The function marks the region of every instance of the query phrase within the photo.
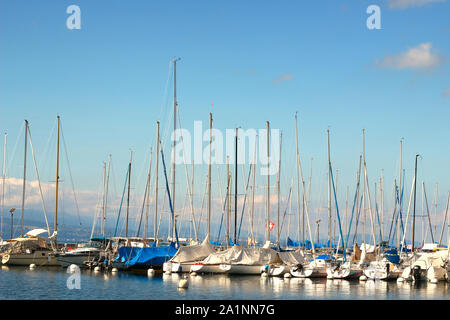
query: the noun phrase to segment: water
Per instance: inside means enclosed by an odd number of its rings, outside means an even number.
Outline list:
[[[137,275],[123,272],[115,273],[94,272],[83,269],[80,274],[80,289],[68,289],[67,280],[73,275],[58,267],[37,268],[33,271],[25,267],[12,267],[2,266],[0,272],[0,300],[15,299],[62,299],[85,300],[108,299],[117,300],[136,299],[140,300],[155,299],[180,300],[184,299],[203,300],[250,299],[262,300],[281,299],[298,299],[302,300],[321,299],[334,299],[353,300],[357,299],[382,300],[449,300],[449,285],[446,281],[433,284],[423,281],[415,283],[404,283],[377,281],[368,281],[364,282],[340,280],[284,278],[262,278],[258,276],[239,276],[213,275],[190,277],[188,289],[178,289],[178,282],[181,278],[179,274],[165,275],[157,275],[151,278],[144,275]]]

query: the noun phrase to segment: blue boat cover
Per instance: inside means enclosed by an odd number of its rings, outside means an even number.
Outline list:
[[[118,256],[113,260],[116,261],[125,262],[135,257],[140,248],[136,247],[123,246],[118,249]]]
[[[164,246],[158,247],[154,242],[153,246],[140,248],[139,249],[134,257],[124,263],[129,266],[162,266],[164,262],[166,262],[172,258],[176,253],[178,251],[175,246],[175,243],[171,242],[168,246]]]
[[[385,255],[389,262],[396,264],[399,264],[400,262],[400,256],[397,254],[387,254]]]
[[[335,258],[329,255],[323,254],[319,256],[314,259],[335,259]]]
[[[294,241],[288,237],[287,240],[287,246],[290,247],[298,247],[299,245],[299,242]],[[305,248],[309,250],[312,249],[312,245],[311,241],[307,240],[305,240]],[[323,245],[315,243],[314,246],[315,248],[319,248],[324,246]],[[300,246],[304,247],[303,246],[303,243],[301,242],[300,241]]]

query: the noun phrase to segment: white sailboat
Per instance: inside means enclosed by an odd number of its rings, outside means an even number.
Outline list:
[[[25,234],[24,236],[8,240],[6,244],[2,247],[3,254],[2,255],[2,265],[28,266],[33,263],[37,266],[60,266],[52,254],[53,253],[50,242],[52,239],[39,236],[48,231],[44,229],[33,229]]]
[[[57,143],[56,188],[55,211],[55,232],[50,237],[50,230],[49,230],[45,207],[43,200],[38,171],[35,163],[35,167],[41,199],[44,211],[44,215],[47,225],[47,230],[43,229],[34,229],[23,235],[23,229],[25,198],[26,174],[27,142],[28,134],[33,154],[33,159],[35,162],[34,152],[31,140],[31,136],[28,121],[25,119],[25,139],[24,162],[24,173],[23,180],[22,203],[21,236],[17,238],[9,240],[7,244],[2,247],[2,264],[7,265],[12,265],[27,266],[31,264],[38,266],[60,266],[54,256],[54,251],[56,250],[57,220],[58,189],[59,175],[59,130],[60,118],[58,115],[57,120]],[[40,237],[44,232],[48,233],[49,237]]]

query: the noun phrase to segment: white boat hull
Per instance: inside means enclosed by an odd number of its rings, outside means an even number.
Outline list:
[[[355,267],[336,269],[338,270],[333,270],[333,268],[329,267],[327,269],[327,276],[328,278],[337,279],[359,279],[360,276],[363,275],[363,270],[359,268]]]
[[[192,265],[196,264],[194,263],[179,263],[169,262],[165,262],[163,265],[163,272],[165,272],[169,271],[172,273],[189,273],[191,270]]]
[[[435,280],[439,281],[443,281],[447,279],[447,273],[445,269],[441,267],[439,267],[431,266],[427,271],[427,279],[430,281]]]
[[[190,272],[203,273],[225,273],[228,271],[222,269],[219,264],[210,264],[212,265],[204,264],[193,264],[192,266],[191,264]]]
[[[282,266],[276,266],[270,267],[269,272],[269,276],[276,277],[283,277],[284,275],[285,274],[290,272],[289,267],[285,265],[280,265]]]
[[[56,256],[56,259],[60,265],[64,268],[68,267],[72,264],[74,264],[80,267],[86,267],[85,263],[83,262],[90,261],[96,256],[85,254],[87,255],[67,255],[63,254],[61,255]]]

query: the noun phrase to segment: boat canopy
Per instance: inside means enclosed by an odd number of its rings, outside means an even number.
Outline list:
[[[151,247],[135,248],[135,250],[137,249],[136,255],[131,259],[125,262],[126,265],[131,266],[140,266],[138,265],[152,266],[161,265],[171,259],[177,252],[174,242],[170,242],[169,246],[156,246],[155,242]]]
[[[211,254],[215,252],[214,248],[210,243],[209,237],[206,237],[202,243],[197,245],[183,246],[179,248],[177,252],[170,261],[177,263],[191,262],[200,261],[202,260]]]
[[[31,230],[25,234],[25,238],[27,236],[32,237],[36,237],[41,234],[44,233],[48,232],[47,230],[43,229],[42,229],[38,228],[40,229],[35,229]]]
[[[211,254],[202,261],[203,264],[225,264],[248,265],[262,265],[274,263],[281,262],[281,260],[276,251],[270,248],[266,248],[256,247],[245,248],[238,246],[234,246],[230,248],[219,252]]]
[[[136,247],[123,246],[118,249],[118,254],[116,258],[115,257],[115,261],[124,262],[130,260],[135,257],[140,248]]]
[[[304,258],[303,251],[297,250],[295,251],[286,251],[278,252],[278,254],[283,263],[289,266],[290,265],[296,265],[301,264],[304,262]]]

